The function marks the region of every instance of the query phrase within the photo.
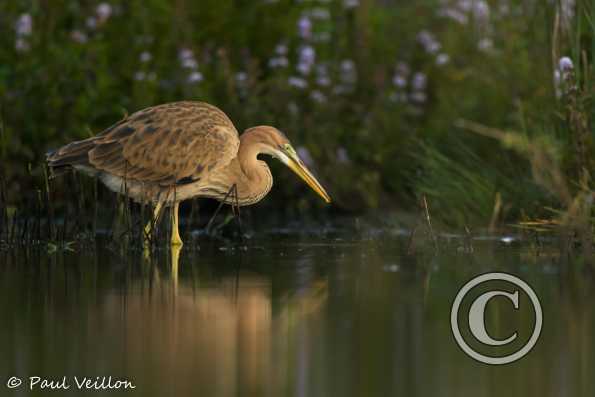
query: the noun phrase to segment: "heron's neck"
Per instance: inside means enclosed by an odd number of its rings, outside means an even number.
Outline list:
[[[240,191],[240,196],[248,196],[260,199],[266,195],[272,186],[272,176],[269,168],[265,161],[258,160],[257,156],[266,152],[265,146],[259,142],[261,142],[258,135],[249,131],[241,135],[240,140],[240,146],[237,157],[244,177],[238,183],[238,188]]]

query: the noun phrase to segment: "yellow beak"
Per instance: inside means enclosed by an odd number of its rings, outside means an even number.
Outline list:
[[[323,187],[307,168],[304,164],[299,158],[296,154],[288,152],[287,154],[289,161],[285,164],[301,178],[319,195],[324,199],[326,203],[331,203],[331,199]]]

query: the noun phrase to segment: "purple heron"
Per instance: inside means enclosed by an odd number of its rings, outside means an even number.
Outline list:
[[[178,227],[178,210],[180,202],[195,197],[213,198],[224,204],[244,206],[259,202],[271,190],[273,179],[267,163],[258,159],[258,154],[267,154],[281,161],[299,176],[329,204],[331,199],[325,190],[300,159],[286,136],[276,128],[268,126],[259,126],[248,129],[240,136],[233,124],[223,111],[207,103],[186,101],[159,105],[136,112],[97,135],[87,139],[73,142],[47,154],[48,165],[55,173],[69,167],[97,177],[112,191],[123,192],[136,202],[154,205],[153,220],[157,219],[161,208],[167,206],[173,207],[171,244],[182,245]],[[152,221],[145,230],[150,233]]]

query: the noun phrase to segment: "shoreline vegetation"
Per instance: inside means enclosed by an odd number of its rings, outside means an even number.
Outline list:
[[[286,172],[272,165],[275,184],[270,197],[250,212],[284,214],[278,219],[317,218],[374,214],[410,213],[409,220],[397,219],[394,226],[409,226],[412,237],[422,225],[429,230],[430,246],[437,247],[438,231],[455,230],[471,236],[478,230],[494,233],[512,228],[522,234],[559,238],[562,254],[580,254],[587,263],[592,262],[595,220],[595,79],[595,9],[589,0],[518,1],[450,0],[390,3],[378,0],[337,0],[296,3],[288,0],[247,2],[222,1],[178,2],[155,0],[139,3],[120,0],[80,2],[64,0],[51,3],[0,3],[0,25],[7,29],[0,41],[0,248],[37,242],[52,249],[68,249],[68,243],[95,238],[99,229],[108,230],[114,241],[139,240],[149,211],[105,190],[98,181],[73,173],[51,180],[44,165],[44,153],[70,141],[94,135],[135,111],[151,105],[178,100],[200,100],[215,104],[229,114],[240,132],[253,125],[272,124],[287,133],[302,157],[328,187],[336,205],[327,211]],[[205,222],[210,203],[186,203],[187,231]]]

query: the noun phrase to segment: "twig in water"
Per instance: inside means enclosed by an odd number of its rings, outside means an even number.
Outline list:
[[[493,211],[488,230],[489,230],[489,233],[493,234],[496,230],[497,225],[500,215],[502,208],[502,201],[500,192],[497,192],[495,198],[494,206]]]
[[[415,225],[410,234],[408,242],[407,251],[408,254],[411,255],[414,253],[414,237],[417,230],[420,225],[420,221],[418,220]]]
[[[48,240],[54,240],[54,209],[51,195],[50,184],[49,180],[50,180],[48,173],[48,167],[45,163],[43,167],[44,174],[46,195],[48,216]]]
[[[438,250],[438,242],[432,226],[430,214],[428,205],[425,194],[424,196],[423,194],[422,201],[424,209],[425,217],[429,229],[430,235],[433,241],[436,253]]]
[[[474,250],[472,242],[472,236],[470,230],[468,226],[465,226],[465,230],[466,234],[465,239],[465,253],[469,253],[469,254],[474,252]]]

